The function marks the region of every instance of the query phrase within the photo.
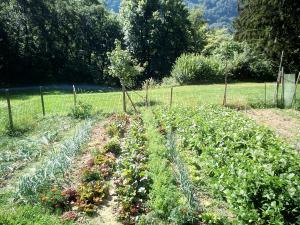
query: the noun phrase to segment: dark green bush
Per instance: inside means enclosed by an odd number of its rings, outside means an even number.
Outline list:
[[[177,59],[175,64],[172,70],[172,76],[181,84],[190,84],[199,82],[212,81],[220,80],[221,77],[218,62],[212,58],[208,58],[198,54],[183,54]]]

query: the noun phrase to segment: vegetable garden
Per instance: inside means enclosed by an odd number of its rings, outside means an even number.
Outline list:
[[[254,121],[247,118],[241,113],[221,106],[203,105],[196,107],[151,107],[143,109],[139,115],[114,113],[84,116],[85,110],[76,113],[76,118],[69,116],[46,118],[37,124],[36,133],[15,137],[7,137],[1,141],[2,154],[0,163],[1,167],[0,224],[28,224],[32,221],[36,224],[136,224],[144,225],[157,224],[299,224],[300,214],[300,157],[296,151],[267,128],[257,125]]]

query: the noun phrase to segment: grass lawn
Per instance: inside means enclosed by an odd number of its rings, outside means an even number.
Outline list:
[[[212,84],[210,85],[198,85],[175,87],[173,91],[173,105],[186,105],[193,106],[201,104],[222,104],[224,93],[224,84]],[[11,93],[11,101],[14,124],[16,128],[30,128],[36,123],[37,119],[42,117],[41,99],[39,94],[27,93]],[[234,105],[242,107],[247,106],[264,107],[265,103],[265,83],[236,83],[228,85],[227,100],[228,105]],[[106,113],[119,112],[122,110],[122,94],[119,90],[114,92],[94,92],[90,93],[84,92],[78,93],[77,100],[93,106],[94,113],[101,111]],[[60,92],[49,92],[44,95],[45,109],[47,115],[53,114],[66,115],[71,112],[71,110],[74,105],[74,97],[72,93]],[[149,99],[152,105],[157,105],[168,106],[170,103],[170,88],[149,89]],[[2,93],[0,96],[0,133],[5,132],[8,120],[7,105],[5,97]],[[130,95],[137,106],[140,107],[145,105],[145,91],[131,91]],[[267,105],[272,107],[274,94],[274,83],[267,83]],[[128,111],[133,109],[128,100]]]

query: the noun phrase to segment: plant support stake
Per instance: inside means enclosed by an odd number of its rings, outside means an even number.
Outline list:
[[[226,106],[227,104],[227,92],[228,80],[228,76],[226,73],[225,80],[225,89],[224,93],[223,106]]]
[[[45,111],[44,98],[43,93],[42,86],[40,86],[40,91],[41,99],[42,111],[44,117],[45,115]]]
[[[6,89],[6,94],[7,102],[8,110],[9,124],[10,130],[13,130],[13,120],[11,106],[10,100],[9,89]]]
[[[172,107],[173,99],[173,86],[171,89],[170,102],[170,107]]]
[[[265,82],[265,108],[267,108],[267,84]]]
[[[76,108],[77,102],[76,90],[75,85],[73,85],[73,89],[74,101],[74,108]]]

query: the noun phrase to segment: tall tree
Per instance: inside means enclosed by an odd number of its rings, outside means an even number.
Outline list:
[[[120,17],[123,29],[125,43],[130,51],[145,68],[144,78],[154,77],[158,79],[169,73],[172,64],[180,54],[186,50],[188,46],[190,23],[188,19],[188,11],[182,0],[123,0],[121,4]]]
[[[121,29],[116,17],[107,11],[101,1],[95,0],[49,0],[45,1],[35,0],[7,0],[0,2],[0,51],[0,66],[1,70],[0,83],[25,83],[58,82],[103,82],[105,77],[105,69],[109,63],[106,52],[111,51],[114,47],[114,42],[116,38],[122,38]]]
[[[251,0],[240,0],[240,15],[235,23],[236,33],[236,38],[239,40],[245,40],[258,50],[265,53],[269,58],[273,60],[274,64],[279,64],[280,55],[283,50],[285,52],[284,65],[289,72],[294,72],[298,69],[299,71],[300,49],[300,21],[299,17],[300,9],[300,1],[290,0],[275,0],[271,1]]]

